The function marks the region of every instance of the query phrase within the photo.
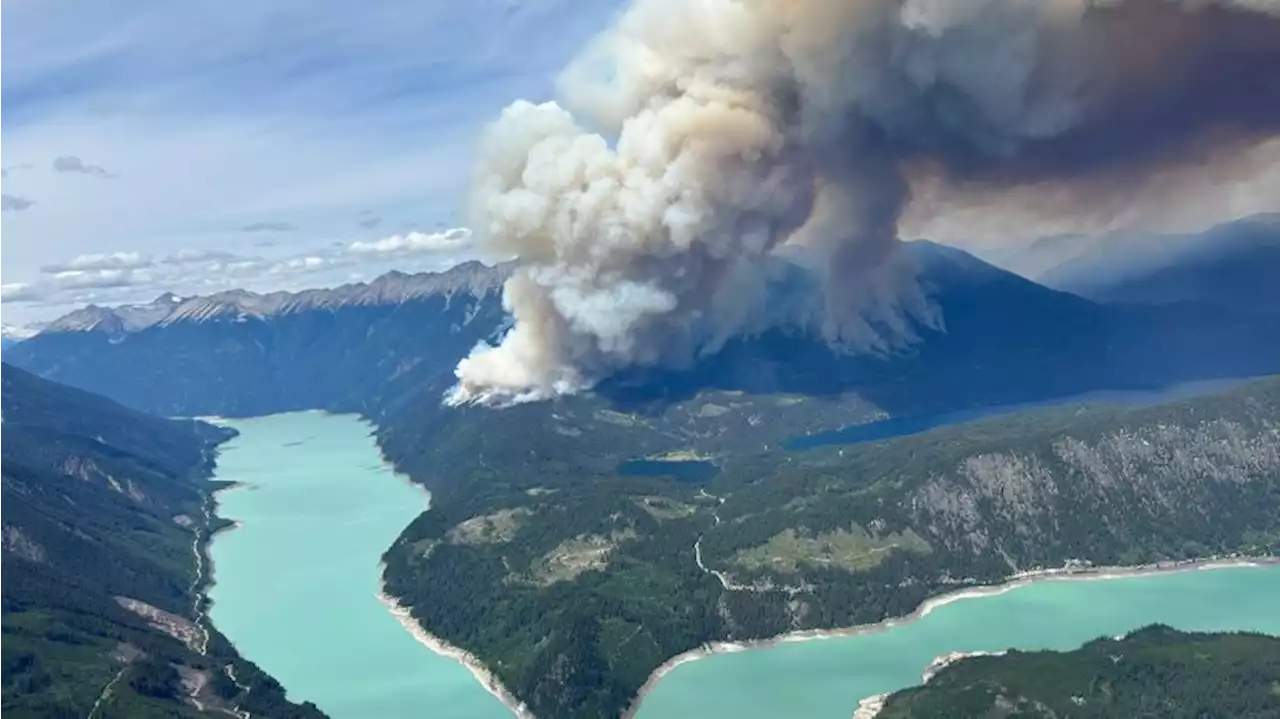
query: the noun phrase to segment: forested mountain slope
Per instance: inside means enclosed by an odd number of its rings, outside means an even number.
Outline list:
[[[1101,638],[1070,652],[1010,652],[1004,655],[967,658],[946,667],[922,686],[891,695],[876,719],[969,719],[981,717],[1116,719],[1155,716],[1165,719],[1202,719],[1206,717],[1229,717],[1233,719],[1269,719],[1280,714],[1280,638],[1254,634],[1214,634],[1182,633],[1157,624],[1120,638]]]
[[[358,291],[359,303],[313,293],[307,299],[232,296],[139,328],[118,322],[42,333],[12,350],[14,360],[42,374],[104,392],[132,406],[173,414],[257,414],[306,408],[361,412],[376,421],[382,451],[403,471],[433,490],[433,508],[412,523],[386,555],[388,589],[411,605],[427,629],[477,654],[541,717],[600,717],[620,714],[652,670],[668,658],[710,639],[760,637],[792,629],[850,625],[908,612],[932,593],[1070,559],[1115,563],[1277,548],[1276,450],[1280,387],[1273,379],[1215,397],[1148,409],[1097,408],[1034,413],[852,448],[786,449],[792,439],[845,425],[1064,396],[1092,390],[1160,387],[1183,380],[1280,373],[1280,335],[1273,319],[1206,305],[1135,307],[1102,305],[1027,281],[956,250],[921,242],[907,245],[944,320],[943,328],[917,327],[921,340],[899,352],[878,356],[844,354],[798,328],[736,338],[687,369],[638,369],[610,377],[592,393],[504,409],[442,407],[455,364],[476,342],[500,335],[506,321],[496,289],[501,278],[473,267],[457,283],[443,275],[404,279],[434,289],[406,294]],[[699,473],[620,477],[624,463],[635,460],[700,460]]]
[[[692,367],[678,371],[644,370],[622,373],[600,388],[600,395],[624,408],[678,402],[708,388],[758,393],[787,392],[826,396],[855,395],[892,415],[1039,399],[1102,388],[1153,387],[1183,380],[1280,372],[1280,337],[1274,317],[1259,317],[1205,305],[1163,308],[1103,306],[1045,288],[950,248],[919,241],[906,246],[943,317],[944,329],[916,328],[922,341],[889,356],[852,355],[836,351],[817,336],[798,327],[736,339]],[[5,359],[46,377],[109,396],[130,406],[160,414],[241,416],[311,408],[361,412],[389,428],[401,423],[412,431],[436,417],[441,395],[454,382],[453,367],[477,342],[496,339],[507,325],[498,290],[506,270],[471,263],[442,274],[404,275],[357,288],[303,293],[266,302],[271,297],[187,300],[165,320],[125,331],[121,322],[60,323],[13,348]],[[775,288],[780,293],[810,292],[810,284]]]
[[[1026,412],[880,442],[794,451],[761,443],[750,416],[786,418],[824,400],[783,395],[748,398],[727,394],[672,414],[624,414],[600,405],[564,404],[542,422],[496,422],[480,410],[453,416],[419,469],[439,487],[431,511],[420,516],[386,554],[388,588],[410,605],[425,628],[478,655],[540,717],[618,716],[653,670],[668,658],[711,640],[759,638],[794,630],[859,625],[910,612],[931,595],[1073,560],[1110,565],[1238,553],[1266,555],[1280,551],[1280,379],[1270,378],[1205,397],[1149,407],[1072,406]],[[639,455],[671,463],[669,476],[619,476],[620,464]],[[715,475],[684,474],[677,460],[713,462]]]
[[[276,682],[236,655],[234,648],[204,622],[200,588],[206,578],[195,553],[211,532],[209,510],[214,447],[235,432],[197,421],[160,419],[131,410],[104,398],[44,380],[7,364],[2,368],[3,472],[3,711],[11,717],[146,717],[227,716],[320,717],[314,708],[290,705]]]

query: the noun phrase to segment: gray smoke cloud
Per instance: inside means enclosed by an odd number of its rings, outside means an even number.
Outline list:
[[[504,304],[516,322],[497,347],[481,346],[459,363],[449,403],[507,404],[580,391],[620,367],[684,362],[726,337],[772,320],[762,267],[780,247],[801,246],[821,257],[826,277],[821,329],[832,341],[855,349],[882,350],[913,341],[912,326],[940,322],[898,251],[898,223],[917,185],[947,186],[951,198],[1044,184],[1068,201],[1120,191],[1135,178],[1213,154],[1237,152],[1280,131],[1280,0],[637,0],[562,73],[558,103],[514,102],[482,135],[470,199],[471,224],[483,246],[520,264],[504,288]]]

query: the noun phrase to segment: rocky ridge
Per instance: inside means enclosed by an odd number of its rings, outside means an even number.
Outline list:
[[[316,288],[295,292],[279,291],[262,294],[242,289],[231,290],[204,296],[180,297],[168,292],[149,303],[108,307],[93,305],[74,311],[50,323],[43,329],[43,333],[100,332],[115,336],[137,332],[152,326],[160,327],[184,323],[198,323],[215,320],[240,321],[249,318],[266,318],[316,309],[334,309],[339,307],[392,305],[427,296],[451,296],[463,293],[477,297],[498,293],[510,270],[508,265],[487,266],[477,261],[470,261],[441,272],[406,273],[391,271],[369,282],[352,283],[333,288]]]

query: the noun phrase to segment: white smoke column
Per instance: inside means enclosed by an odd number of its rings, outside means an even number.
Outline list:
[[[897,221],[910,197],[911,167],[932,166],[950,182],[1012,186],[1030,177],[1085,177],[1125,165],[1128,152],[1162,160],[1170,146],[1157,127],[1138,137],[1148,107],[1177,109],[1212,79],[1210,70],[1237,70],[1267,56],[1275,23],[1249,23],[1240,44],[1255,51],[1223,60],[1212,41],[1220,26],[1238,34],[1235,15],[1276,9],[1265,0],[637,0],[561,76],[563,105],[516,102],[483,134],[469,207],[477,239],[499,255],[517,257],[520,267],[505,286],[504,303],[516,324],[497,347],[481,346],[459,364],[450,403],[506,404],[579,391],[620,367],[686,362],[712,338],[730,333],[753,313],[722,310],[759,297],[748,271],[788,240],[821,250],[827,258],[827,335],[855,347],[889,348],[912,340],[912,323],[937,320],[896,253]]]
[[[581,127],[569,113],[555,104],[514,103],[484,135],[472,195],[473,223],[483,240],[499,254],[515,255],[524,266],[508,281],[503,299],[516,324],[498,348],[481,348],[459,365],[454,401],[512,402],[581,390],[613,367],[661,362],[688,352],[718,321],[706,308],[716,301],[721,279],[744,260],[765,255],[808,217],[814,176],[788,134],[788,121],[773,95],[780,60],[749,8],[723,0],[709,3],[641,3],[632,8],[615,31],[565,74],[565,93],[595,127],[618,137],[615,145]],[[609,83],[596,82],[593,72],[616,72]]]

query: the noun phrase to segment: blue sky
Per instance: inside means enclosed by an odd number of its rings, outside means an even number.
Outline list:
[[[373,276],[393,266],[409,270],[443,267],[469,255],[467,238],[456,230],[472,144],[480,128],[513,98],[550,99],[553,77],[585,40],[608,24],[618,5],[614,0],[432,0],[346,3],[275,0],[268,3],[5,0],[2,19],[3,243],[4,321],[9,324],[43,318],[81,303],[146,300],[164,290],[201,293],[238,285],[259,289],[323,285]]]

